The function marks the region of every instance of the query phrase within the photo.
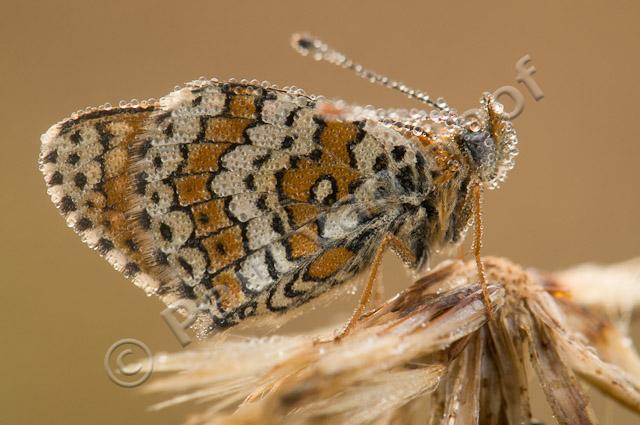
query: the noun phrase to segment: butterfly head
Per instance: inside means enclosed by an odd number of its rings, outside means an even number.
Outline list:
[[[517,154],[517,137],[508,116],[504,113],[502,105],[495,100],[491,94],[485,94],[481,99],[481,108],[468,118],[458,139],[458,143],[469,159],[480,180],[490,189],[497,188],[506,177],[507,172],[514,166],[514,159]]]

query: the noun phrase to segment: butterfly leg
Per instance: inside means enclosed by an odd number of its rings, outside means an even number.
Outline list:
[[[377,305],[381,304],[384,299],[384,286],[381,281],[380,279],[376,279],[373,297],[373,302],[376,306]]]
[[[340,332],[334,339],[334,341],[339,341],[350,333],[356,325],[358,321],[363,314],[371,298],[381,262],[387,247],[391,245],[398,254],[405,258],[412,258],[413,254],[407,246],[399,239],[394,235],[386,234],[375,253],[368,278],[357,307],[350,319]]]
[[[480,181],[473,186],[472,190],[474,205],[474,227],[475,227],[473,247],[478,274],[482,290],[483,301],[485,305],[489,319],[490,320],[494,319],[493,313],[491,309],[491,303],[488,291],[485,267],[481,259],[481,254],[483,230],[482,215],[481,207],[482,201],[482,187]]]

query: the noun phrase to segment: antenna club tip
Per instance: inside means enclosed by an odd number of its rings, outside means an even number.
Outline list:
[[[303,55],[306,55],[313,51],[320,49],[322,47],[322,43],[318,39],[307,33],[294,33],[291,37],[291,46],[297,51]]]

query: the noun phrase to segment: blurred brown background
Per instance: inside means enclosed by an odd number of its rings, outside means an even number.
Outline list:
[[[88,1],[4,2],[0,10],[0,119],[2,131],[0,212],[2,273],[0,367],[0,424],[176,424],[192,406],[155,413],[145,412],[146,406],[161,399],[118,387],[108,380],[102,366],[105,350],[116,340],[127,337],[141,338],[154,352],[181,348],[159,315],[160,302],[148,298],[78,240],[49,201],[37,164],[39,137],[49,126],[84,106],[163,96],[175,85],[203,76],[265,79],[280,85],[297,85],[312,93],[385,107],[409,107],[418,105],[395,93],[376,87],[330,66],[297,56],[287,45],[293,31],[311,31],[360,62],[436,96],[441,95],[461,111],[476,106],[480,93],[508,84],[518,88],[527,100],[524,113],[514,121],[521,140],[517,166],[501,190],[486,195],[486,253],[508,256],[520,263],[553,270],[586,261],[613,262],[640,254],[639,194],[640,132],[637,120],[640,65],[638,54],[640,5],[637,1],[583,2],[459,2],[238,1],[230,2]],[[546,96],[536,103],[523,85],[515,82],[514,62],[529,53],[538,72],[534,76]],[[640,423],[627,411],[597,398],[594,402],[605,424]],[[388,294],[410,283],[397,259],[387,255],[384,273]],[[342,317],[356,301],[355,295],[342,305],[329,307],[296,321],[289,329],[299,329],[322,316]],[[548,409],[537,401],[539,415],[548,419]]]

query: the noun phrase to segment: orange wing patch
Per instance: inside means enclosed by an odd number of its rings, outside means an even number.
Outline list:
[[[303,203],[299,203],[291,205],[285,207],[286,212],[290,218],[291,224],[295,229],[307,223],[316,217],[319,213],[318,207],[309,204]]]
[[[336,201],[341,199],[349,194],[349,185],[360,176],[356,170],[342,166],[334,166],[322,164],[307,160],[302,160],[299,168],[288,170],[284,175],[282,181],[282,189],[284,194],[291,199],[303,202],[312,202],[314,197],[310,190],[315,186],[324,178],[331,177],[336,182],[337,190],[332,194]]]
[[[209,119],[205,130],[205,138],[210,141],[222,141],[234,143],[243,143],[243,134],[245,130],[254,120],[243,118],[231,118],[215,117]]]
[[[211,195],[207,188],[207,184],[209,176],[205,173],[200,175],[194,175],[182,177],[175,179],[175,184],[178,195],[179,201],[182,206],[187,206],[192,204],[210,199]]]
[[[296,233],[291,235],[287,241],[290,249],[290,254],[293,259],[296,259],[301,257],[310,255],[318,251],[319,247],[320,248],[317,242],[307,235],[303,233]]]
[[[325,279],[333,275],[341,269],[354,255],[354,253],[345,247],[336,247],[338,248],[333,248],[326,251],[313,261],[309,266],[307,273],[311,278],[320,280]]]
[[[227,216],[224,210],[224,199],[216,199],[207,202],[192,206],[192,211],[196,224],[196,235],[200,236],[212,233],[225,227],[231,226],[232,222]]]
[[[186,173],[193,173],[217,171],[219,167],[219,158],[231,144],[229,143],[206,143],[204,144],[194,144],[188,145],[188,157],[186,166],[183,171]]]
[[[202,244],[208,253],[210,264],[209,271],[213,273],[225,267],[235,261],[239,259],[245,255],[241,231],[239,226],[235,226],[202,240]]]
[[[255,100],[254,96],[242,95],[234,95],[229,104],[229,110],[230,114],[236,117],[243,118],[254,118],[255,116],[256,109],[254,101]]]
[[[241,288],[241,284],[233,271],[227,270],[216,275],[211,281],[212,286],[217,290],[221,307],[225,310],[233,309],[241,305],[246,300]]]
[[[328,121],[320,136],[320,142],[323,147],[323,151],[322,162],[335,162],[336,158],[344,164],[350,164],[350,158],[348,149],[348,145],[355,140],[358,133],[358,128],[355,124],[348,122]]]
[[[109,209],[117,211],[124,214],[129,206],[129,201],[126,195],[130,186],[130,180],[128,175],[120,175],[106,181],[103,185],[103,189],[106,196],[106,205]]]

